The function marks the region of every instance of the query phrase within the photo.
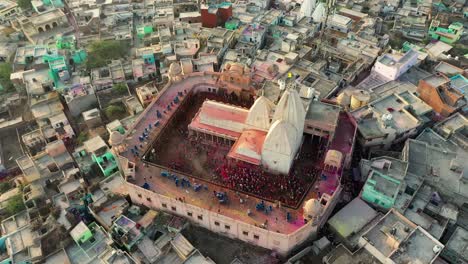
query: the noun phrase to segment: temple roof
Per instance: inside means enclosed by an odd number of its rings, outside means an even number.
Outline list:
[[[289,123],[293,126],[302,134],[305,118],[306,113],[304,107],[300,98],[296,90],[286,90],[283,94],[280,100],[277,105],[273,118],[272,123],[279,120],[283,120]]]
[[[253,105],[250,109],[246,121],[246,125],[251,126],[258,129],[264,130],[268,130],[270,126],[270,114],[273,107],[273,103],[265,97],[261,96],[255,101]]]
[[[276,120],[272,125],[265,139],[263,147],[263,151],[266,150],[277,153],[287,155],[294,155],[297,146],[298,136],[298,131],[289,123],[283,120]]]

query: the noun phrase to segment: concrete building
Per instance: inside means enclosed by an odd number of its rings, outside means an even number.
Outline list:
[[[19,14],[19,10],[20,10],[16,2],[8,0],[2,0],[0,3],[0,23],[5,23],[9,22],[13,19]]]
[[[383,217],[383,214],[376,211],[358,197],[354,199],[332,217],[331,217],[327,223],[333,233],[338,236],[338,241],[344,244],[345,246],[353,251],[357,248],[359,239],[362,234],[367,231],[368,228]]]
[[[83,119],[87,126],[87,127],[91,129],[94,128],[101,126],[103,124],[102,121],[100,111],[96,108],[83,112],[82,113]]]
[[[410,50],[402,56],[395,56],[392,54],[385,54],[378,58],[372,70],[390,80],[395,80],[418,62],[418,54],[415,50]]]
[[[232,4],[228,2],[224,2],[216,5],[202,5],[200,9],[202,26],[204,27],[213,28],[219,26],[224,27],[224,23],[232,16]]]
[[[464,249],[468,246],[465,238],[468,236],[468,231],[461,227],[457,227],[454,232],[451,236],[444,249],[441,254],[442,257],[452,263],[462,263],[468,261],[468,253]]]
[[[90,110],[98,105],[97,98],[95,94],[94,89],[90,84],[88,79],[88,82],[81,83],[73,86],[64,93],[63,92],[63,96],[70,112],[72,116],[76,117],[86,111]]]
[[[336,14],[334,14],[329,20],[327,24],[327,28],[338,31],[343,33],[347,33],[350,31],[352,24],[352,20],[349,18],[342,15]]]
[[[438,257],[444,248],[443,244],[433,237],[422,228],[416,225],[399,213],[392,209],[384,216],[379,219],[376,223],[372,223],[363,234],[361,234],[358,242],[360,249],[352,253],[345,247],[341,245],[324,257],[324,263],[334,264],[343,263],[404,263],[410,261],[416,261],[419,263],[433,263]]]
[[[423,79],[419,81],[418,89],[419,97],[434,109],[434,111],[444,117],[448,117],[455,112],[460,111],[467,106],[467,101],[464,95],[456,89],[452,88],[451,83],[451,79],[441,74],[437,74]]]
[[[110,149],[104,141],[99,135],[95,137],[90,139],[84,142],[85,149],[91,156],[93,161],[98,165],[103,175],[107,177],[118,171],[117,162],[113,154]]]
[[[360,133],[358,140],[364,148],[377,147],[387,149],[393,144],[404,141],[410,136],[414,135],[429,122],[432,112],[432,108],[419,98],[414,92],[404,91],[399,93],[391,94],[376,100],[370,103],[365,106],[351,112],[358,124],[358,129]]]

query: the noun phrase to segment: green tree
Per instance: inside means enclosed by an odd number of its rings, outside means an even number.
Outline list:
[[[105,113],[108,118],[108,119],[113,120],[117,119],[123,115],[125,114],[125,108],[121,105],[115,104],[111,104],[113,105],[109,105],[105,110]]]
[[[96,41],[91,43],[88,47],[88,56],[86,61],[86,65],[88,69],[96,68],[106,66],[110,61],[114,59],[118,59],[126,56],[129,49],[127,43],[115,40],[105,40],[103,41]]]
[[[23,202],[22,196],[19,194],[17,195],[16,195],[9,200],[8,201],[5,209],[8,215],[11,216],[16,214],[24,210],[25,210],[25,206]]]
[[[0,193],[4,193],[6,192],[12,188],[12,184],[11,186],[10,182],[1,182],[0,185]]]
[[[10,76],[12,72],[12,67],[10,63],[0,63],[0,84],[3,88],[5,90],[10,90],[14,88],[13,84],[10,79]]]
[[[28,9],[32,8],[31,0],[17,0],[17,3],[20,8],[24,9]]]
[[[88,139],[88,136],[86,132],[80,132],[80,133],[77,138],[77,141],[78,145],[82,145],[84,142],[85,141]]]
[[[128,93],[127,90],[128,92],[127,85],[126,87],[125,83],[118,83],[113,85],[113,90],[118,94],[119,94],[123,95]]]

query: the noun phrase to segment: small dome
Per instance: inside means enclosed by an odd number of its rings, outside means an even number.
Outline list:
[[[123,141],[124,140],[124,136],[119,132],[117,131],[113,131],[110,135],[109,140],[109,144],[112,146],[120,145]]]
[[[321,214],[322,208],[319,201],[316,199],[310,199],[304,204],[303,208],[304,214],[305,217],[310,218],[318,216]]]
[[[234,72],[242,75],[244,72],[244,66],[242,64],[238,63],[233,63],[235,64],[230,65],[229,70],[230,72]]]
[[[170,65],[169,70],[169,74],[172,76],[176,76],[181,74],[182,73],[182,69],[179,63],[175,62],[174,62]]]

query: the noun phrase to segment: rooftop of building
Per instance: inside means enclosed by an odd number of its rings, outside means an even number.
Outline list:
[[[311,101],[308,109],[306,115],[306,119],[315,122],[319,122],[327,124],[333,127],[337,125],[339,117],[341,111],[341,107],[336,105],[326,103],[318,101]]]
[[[468,232],[467,230],[463,228],[458,226],[450,237],[449,241],[446,244],[445,249],[448,250],[452,251],[460,256],[464,261],[468,261],[468,251],[466,250],[468,246],[468,242],[466,238],[468,237]]]
[[[325,257],[326,261],[325,263],[330,264],[380,264],[381,262],[374,256],[370,252],[363,248],[360,249],[353,253],[347,249],[344,245],[340,244],[334,249]]]
[[[367,138],[377,137],[381,137],[385,135],[378,120],[380,118],[385,114],[388,114],[392,117],[388,120],[390,126],[394,128],[399,133],[403,133],[411,130],[419,126],[423,122],[421,121],[422,117],[433,109],[420,99],[413,93],[406,91],[404,91],[398,94],[391,94],[370,103],[366,106],[352,112],[352,115],[358,120],[360,132]],[[369,114],[369,111],[373,113],[371,118],[365,116]]]
[[[13,1],[7,0],[0,0],[0,12],[13,8],[17,6],[17,3]]]
[[[339,211],[328,221],[328,225],[335,230],[342,238],[347,239],[363,230],[371,221],[381,215],[373,209],[362,200],[358,197],[354,199],[343,208]]]
[[[73,228],[70,234],[77,243],[71,243],[65,250],[72,264],[87,263],[97,260],[101,254],[105,252],[108,248],[112,241],[108,234],[100,227],[95,224],[90,225],[90,227],[86,226],[82,221],[78,225]],[[83,241],[80,239],[84,238]],[[84,232],[86,234],[84,237]]]
[[[51,22],[54,20],[64,17],[65,15],[62,10],[57,8],[58,9],[53,9],[48,12],[42,13],[38,15],[34,16],[30,16],[29,19],[32,23],[38,25],[42,25],[45,23]]]
[[[408,172],[424,177],[432,182],[437,182],[437,186],[442,189],[448,190],[468,198],[468,190],[463,182],[462,176],[465,170],[466,164],[463,164],[463,160],[468,159],[468,153],[458,148],[457,152],[449,152],[438,147],[432,146],[424,142],[410,139],[406,143],[407,147],[405,148],[406,152],[404,154],[409,165],[408,168]]]

